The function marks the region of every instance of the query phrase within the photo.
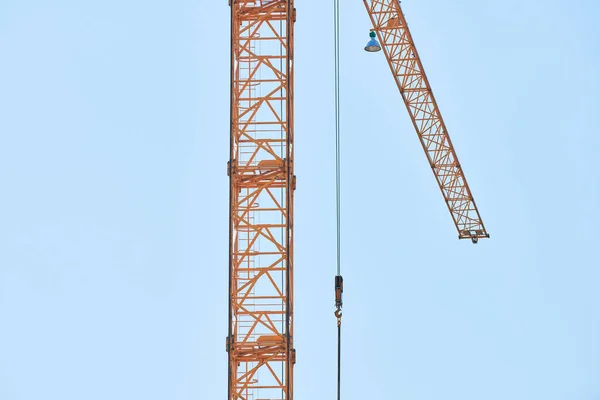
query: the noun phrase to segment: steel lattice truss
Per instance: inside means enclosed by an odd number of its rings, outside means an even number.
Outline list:
[[[456,226],[461,239],[470,239],[476,242],[480,238],[490,237],[484,226],[452,144],[445,125],[431,89],[398,0],[363,0],[385,55],[435,176]]]
[[[292,108],[293,68],[292,64],[293,32],[293,2],[270,0],[231,0],[232,53],[231,100],[231,150],[228,171],[230,179],[230,250],[229,333],[227,344],[229,359],[229,373],[228,398],[249,400],[270,399],[291,399],[294,357],[293,341],[293,194],[295,183],[293,168],[293,121]]]

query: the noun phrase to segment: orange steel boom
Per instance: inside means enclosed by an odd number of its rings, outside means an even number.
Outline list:
[[[227,166],[230,183],[229,283],[229,332],[225,343],[228,354],[228,398],[248,400],[269,399],[292,399],[295,352],[293,345],[293,194],[295,187],[293,162],[293,41],[294,8],[292,0],[230,0],[231,14],[231,106],[230,159]]]
[[[471,239],[475,244],[479,238],[490,237],[484,226],[454,149],[430,86],[398,0],[363,0],[385,55],[423,147],[461,239]]]

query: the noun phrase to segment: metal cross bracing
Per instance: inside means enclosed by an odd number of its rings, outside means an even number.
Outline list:
[[[294,12],[293,1],[261,0],[230,0],[231,14],[231,114],[230,159],[228,163],[228,173],[230,181],[229,302],[229,331],[226,344],[229,361],[228,399],[259,400],[292,399],[295,352],[293,345],[293,193],[295,189],[293,162],[293,37]]]
[[[440,112],[431,89],[422,64],[398,0],[363,0],[373,26],[402,96],[436,179],[453,219],[461,239],[470,239],[476,243],[478,239],[490,237],[485,228],[457,157]]]

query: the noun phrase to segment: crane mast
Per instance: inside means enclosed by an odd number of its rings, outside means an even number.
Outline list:
[[[363,0],[371,21],[391,70],[441,191],[452,217],[461,239],[470,239],[475,243],[481,238],[490,237],[485,228],[457,157],[429,83],[398,0]]]
[[[231,16],[231,93],[230,158],[228,164],[228,173],[230,182],[229,285],[229,326],[226,348],[228,355],[228,396],[230,400],[292,399],[295,352],[293,345],[293,193],[295,189],[293,138],[293,28],[295,13],[292,0],[230,0]]]

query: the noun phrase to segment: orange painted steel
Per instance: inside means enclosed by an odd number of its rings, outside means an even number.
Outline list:
[[[461,239],[471,239],[475,244],[479,238],[489,238],[457,157],[429,83],[406,21],[398,0],[363,0],[384,53],[423,147]]]
[[[293,344],[293,193],[295,189],[293,138],[293,36],[294,12],[293,1],[261,0],[230,0],[231,14],[231,106],[230,159],[228,163],[228,173],[230,181],[229,288],[229,332],[226,341],[228,356],[228,398],[248,400],[271,399],[292,399],[295,352]]]

